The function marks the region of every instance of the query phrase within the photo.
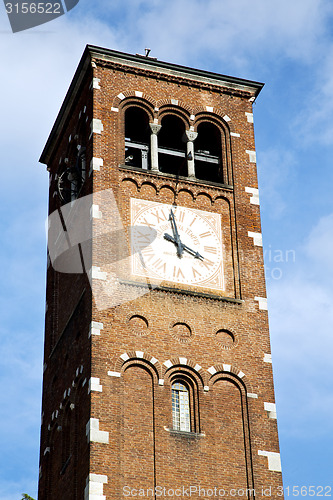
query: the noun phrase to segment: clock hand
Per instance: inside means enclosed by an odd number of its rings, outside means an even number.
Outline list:
[[[174,239],[177,245],[177,254],[180,259],[182,257],[183,249],[183,245],[181,242],[178,231],[174,215],[174,214],[171,208],[170,210],[169,221],[170,221]]]
[[[185,250],[193,256],[195,257],[193,258],[197,258],[201,260],[204,260],[204,257],[198,252],[193,250],[187,246],[183,244],[182,245],[183,249]]]
[[[189,247],[181,242],[180,242],[182,249],[182,251],[185,250],[189,253],[196,258],[201,259],[199,260],[204,260],[204,257],[199,254],[199,252],[193,250]],[[178,243],[175,238],[166,233],[164,233],[164,237],[167,241],[171,241],[172,242],[176,245],[178,246]]]
[[[164,239],[171,242],[175,244],[177,248],[177,253],[178,257],[182,258],[183,248],[184,246],[180,240],[178,235],[178,239],[175,238],[166,233],[164,233]]]

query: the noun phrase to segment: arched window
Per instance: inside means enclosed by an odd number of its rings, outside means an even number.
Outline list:
[[[77,145],[75,150],[71,152],[70,156],[60,170],[58,177],[58,190],[61,202],[64,203],[69,203],[77,198],[86,177],[86,148],[80,145]]]
[[[223,183],[222,162],[221,132],[217,126],[209,122],[203,122],[199,124],[197,129],[198,135],[194,143],[195,151],[195,175],[197,179],[205,180],[214,182]]]
[[[178,117],[174,115],[167,115],[162,118],[161,124],[162,126],[158,136],[158,156],[159,170],[162,172],[185,176],[187,175],[186,154],[186,144],[184,140],[185,126],[184,122]]]
[[[182,381],[176,380],[172,385],[172,406],[173,428],[175,430],[190,432],[191,431],[190,412],[190,405],[189,390],[187,386]]]
[[[147,113],[141,108],[137,106],[131,106],[125,110],[125,164],[147,170],[149,167],[149,150],[150,136],[149,121]]]

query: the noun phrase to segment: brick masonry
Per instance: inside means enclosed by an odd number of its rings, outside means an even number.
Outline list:
[[[196,486],[206,489],[217,487],[226,491],[254,489],[256,498],[263,498],[261,490],[272,486],[272,498],[276,498],[282,483],[276,418],[271,418],[274,399],[272,364],[265,362],[270,349],[262,248],[253,236],[261,233],[259,201],[253,202],[253,195],[258,196],[252,105],[261,85],[162,65],[155,61],[89,47],[85,52],[41,159],[47,165],[50,176],[49,214],[59,209],[58,178],[67,165],[75,162],[78,146],[85,145],[87,171],[80,197],[112,188],[124,230],[130,226],[130,198],[169,204],[176,200],[178,205],[221,214],[226,290],[217,291],[165,282],[131,301],[119,300],[119,305],[102,309],[96,306],[95,298],[103,280],[92,278],[92,290],[86,273],[60,273],[50,264],[47,274],[44,371],[40,466],[39,500],[120,499],[132,488],[148,490],[157,486],[169,488]],[[181,117],[187,130],[196,131],[198,123],[205,121],[216,124],[221,133],[225,185],[132,168],[125,165],[124,130],[124,111],[133,104],[146,110],[150,123],[159,124],[164,115],[171,114]],[[191,433],[172,430],[171,385],[179,377],[188,384],[190,397]],[[100,273],[107,272],[111,248],[100,235],[85,245],[86,262]],[[129,297],[136,277],[128,277],[119,264],[119,272],[124,281],[116,290],[120,297]],[[94,228],[103,223],[103,209],[95,200],[92,216],[88,223]],[[236,497],[230,492],[224,498]]]

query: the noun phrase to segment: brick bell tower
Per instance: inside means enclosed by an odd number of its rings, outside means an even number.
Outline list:
[[[252,106],[263,84],[162,62],[148,56],[132,55],[87,45],[41,157],[50,174],[48,266],[47,273],[45,346],[40,461],[39,500],[116,500],[135,497],[152,497],[275,498],[283,496],[268,324],[254,137]]]

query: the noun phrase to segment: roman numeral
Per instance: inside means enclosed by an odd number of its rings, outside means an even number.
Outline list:
[[[201,276],[201,272],[200,274],[193,266],[192,271],[194,278],[200,277]]]
[[[140,231],[136,230],[135,233],[136,236],[138,240],[141,240],[140,243],[142,242],[145,243],[145,242],[150,243],[151,241],[149,235],[146,234]]]
[[[194,219],[192,221],[189,225],[189,227],[192,226],[193,223],[195,222],[196,218],[195,216]]]
[[[185,216],[185,212],[181,211],[183,212],[179,212],[179,215],[178,213],[176,219],[180,221],[179,222],[183,223],[184,221]]]
[[[178,268],[175,266],[174,265],[173,276],[176,279],[182,278],[185,279],[185,277],[183,273],[180,268]]]
[[[147,247],[143,249],[142,252],[143,257],[147,260],[150,260],[156,256],[156,255],[153,250],[149,247]]]
[[[148,227],[154,227],[154,224],[150,222],[149,223],[145,217],[143,217],[142,220]]]
[[[215,254],[217,254],[217,248],[215,247],[208,246],[204,246],[204,248],[205,252]]]
[[[163,222],[168,219],[167,218],[164,213],[163,210],[160,210],[160,213],[157,209],[152,215],[156,217],[157,220],[156,221],[157,225],[159,222]]]
[[[201,260],[201,264],[205,266],[209,271],[210,269],[210,267],[214,265],[214,262],[210,261],[209,259],[205,258],[202,262]]]
[[[211,236],[212,233],[208,231],[200,234],[199,233],[199,237],[203,238]]]
[[[156,267],[156,270],[158,270],[162,269],[164,273],[165,271],[166,273],[166,263],[161,260],[163,259],[159,258],[154,262],[151,264]]]

